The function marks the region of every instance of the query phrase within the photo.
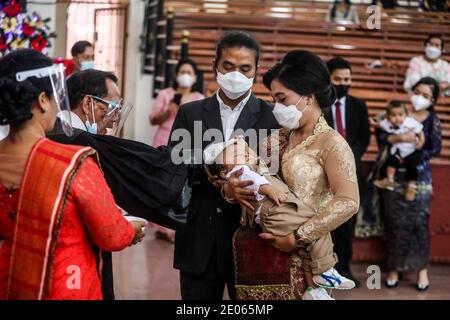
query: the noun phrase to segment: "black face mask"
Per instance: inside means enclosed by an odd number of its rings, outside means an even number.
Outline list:
[[[333,86],[335,87],[338,98],[339,99],[345,96],[347,96],[349,88],[349,85],[337,85]]]

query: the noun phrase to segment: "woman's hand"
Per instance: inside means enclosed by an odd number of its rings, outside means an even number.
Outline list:
[[[414,132],[410,131],[401,135],[401,141],[404,142],[416,142],[417,140],[416,134]]]
[[[286,236],[275,236],[269,233],[262,233],[258,235],[263,239],[271,241],[273,246],[279,250],[283,252],[287,252],[288,253],[293,251],[297,249],[294,233],[291,233]]]
[[[391,135],[387,138],[389,143],[392,144],[398,143],[401,142],[416,142],[416,135],[413,133],[415,132],[408,132],[403,134],[397,135]]]
[[[180,105],[175,104],[177,103],[171,102],[170,103],[168,106],[167,110],[169,113],[174,112],[174,113],[178,112],[179,106]]]
[[[135,231],[135,236],[133,240],[132,245],[136,245],[138,243],[142,241],[145,236],[145,227],[147,223],[142,221],[130,221],[130,223]]]
[[[254,205],[251,204],[251,202],[256,202],[256,192],[245,187],[252,185],[254,183],[252,180],[248,180],[240,181],[239,178],[243,172],[243,168],[240,169],[234,172],[230,176],[224,186],[224,194],[226,198],[231,199],[240,203],[244,206],[251,211],[254,211],[255,209]]]

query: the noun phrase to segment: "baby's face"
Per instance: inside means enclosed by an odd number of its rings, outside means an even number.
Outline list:
[[[398,107],[400,108],[394,108],[389,111],[389,113],[388,118],[391,123],[396,126],[401,126],[405,120],[406,118],[406,113],[403,107]]]
[[[257,156],[255,152],[249,148],[247,144],[244,139],[237,139],[235,144],[228,146],[222,153],[222,160],[226,167],[228,172],[232,170],[236,165],[249,164],[256,164]]]

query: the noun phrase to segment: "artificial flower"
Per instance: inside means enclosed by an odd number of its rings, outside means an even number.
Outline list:
[[[31,43],[31,47],[35,50],[40,52],[46,47],[48,40],[41,35],[39,35],[39,36],[32,40]]]
[[[11,18],[5,17],[2,21],[2,28],[3,32],[7,33],[16,31],[17,24],[17,20],[15,17]]]
[[[34,34],[35,30],[35,28],[30,26],[29,24],[25,23],[23,23],[22,26],[22,30],[24,35],[27,36],[32,36]]]
[[[12,0],[9,4],[4,7],[3,7],[2,11],[9,17],[15,17],[21,12],[22,8],[20,4],[15,0]]]

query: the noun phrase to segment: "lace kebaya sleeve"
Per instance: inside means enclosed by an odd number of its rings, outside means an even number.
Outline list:
[[[356,171],[354,156],[349,146],[342,138],[334,136],[327,140],[323,150],[323,155],[324,167],[333,197],[331,201],[324,206],[308,221],[300,227],[300,234],[304,241],[309,243],[313,242],[329,232],[333,230],[351,218],[359,210],[359,194]]]

